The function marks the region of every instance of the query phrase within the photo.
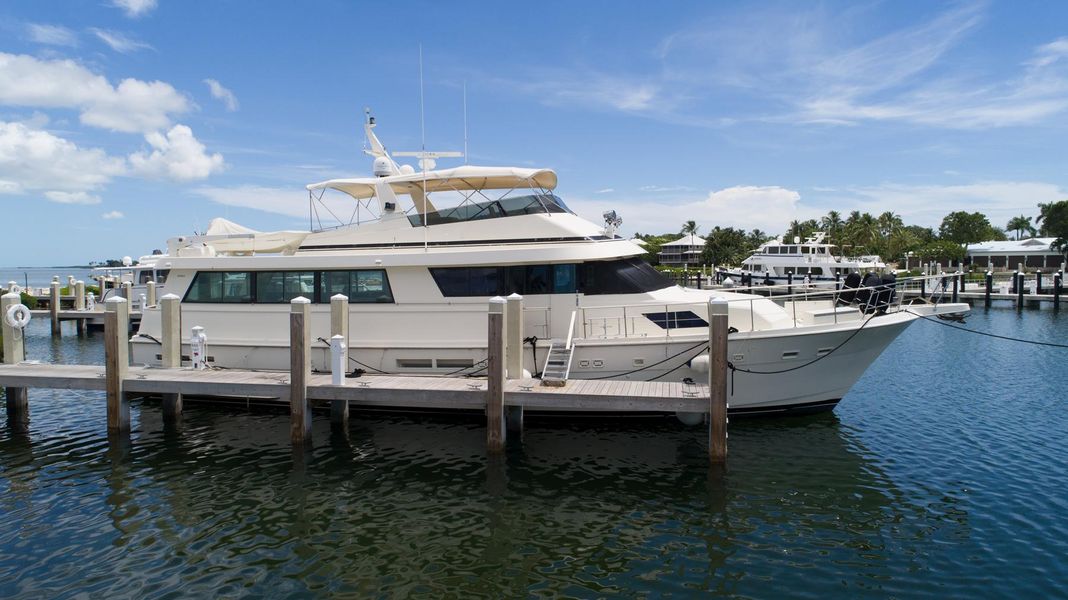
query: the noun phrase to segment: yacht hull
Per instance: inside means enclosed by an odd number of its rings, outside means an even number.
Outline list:
[[[728,401],[732,415],[831,410],[891,342],[917,317],[902,312],[873,317],[868,322],[784,330],[733,333],[728,343],[728,359],[735,368],[729,372]],[[708,334],[695,333],[664,338],[613,338],[576,341],[569,379],[608,379],[638,381],[705,381],[709,377],[700,360],[692,360],[708,352],[703,346]],[[376,372],[443,375],[451,371],[456,375],[479,374],[479,362],[485,358],[485,347],[406,347],[376,348],[361,347],[355,342],[349,352],[350,367]],[[289,346],[251,342],[239,343],[214,343],[209,339],[207,354],[210,363],[231,368],[278,370],[288,368]],[[134,363],[157,364],[158,346],[150,339],[135,337],[131,344]],[[398,359],[435,361],[452,364],[474,364],[472,368],[438,369],[417,368],[397,369]],[[524,368],[536,373],[534,354],[542,364],[549,350],[544,341],[535,348],[524,346]],[[312,352],[312,369],[327,372],[330,352],[325,344],[315,341]],[[189,352],[188,344],[183,344],[183,355]]]

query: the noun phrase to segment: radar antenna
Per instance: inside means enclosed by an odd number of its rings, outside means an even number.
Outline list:
[[[603,213],[603,217],[605,222],[604,234],[609,237],[614,237],[618,229],[623,224],[623,220],[620,216],[619,217],[614,209]]]

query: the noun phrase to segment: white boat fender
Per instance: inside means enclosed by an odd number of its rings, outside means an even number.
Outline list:
[[[706,413],[700,412],[692,412],[676,411],[676,418],[683,424],[687,426],[696,426],[701,424],[704,422]]]
[[[24,329],[29,323],[31,319],[31,312],[24,304],[16,304],[9,307],[4,317],[6,324],[11,327],[19,329]]]
[[[708,352],[695,357],[689,361],[688,366],[695,371],[703,373],[708,373],[710,368],[710,358]]]

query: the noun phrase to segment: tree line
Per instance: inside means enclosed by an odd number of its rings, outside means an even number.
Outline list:
[[[1038,204],[1039,213],[1034,218],[1023,215],[1014,217],[1002,228],[991,223],[987,216],[979,212],[957,211],[946,214],[937,229],[915,225],[906,225],[900,216],[890,211],[875,216],[867,212],[853,211],[845,217],[838,211],[829,211],[822,219],[793,220],[782,239],[789,242],[796,238],[803,240],[820,231],[827,234],[824,241],[838,246],[840,252],[851,255],[878,255],[890,262],[900,259],[910,253],[921,260],[963,260],[968,245],[985,241],[1007,240],[1011,232],[1017,240],[1035,236],[1054,237],[1051,248],[1068,256],[1068,200]],[[750,230],[731,227],[715,227],[704,236],[706,241],[701,257],[702,264],[738,264],[760,245],[774,237],[758,229]],[[663,245],[689,235],[698,235],[700,227],[693,220],[685,222],[678,234],[634,235],[645,243],[645,259],[654,265],[659,263],[659,253]]]

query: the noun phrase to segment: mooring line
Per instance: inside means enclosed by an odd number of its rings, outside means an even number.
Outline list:
[[[905,311],[922,319],[952,328],[970,333],[999,339],[1042,346],[1058,348],[1068,348],[1068,344],[1062,344],[1017,338],[990,333],[978,331],[955,325],[923,315],[905,309]]]

